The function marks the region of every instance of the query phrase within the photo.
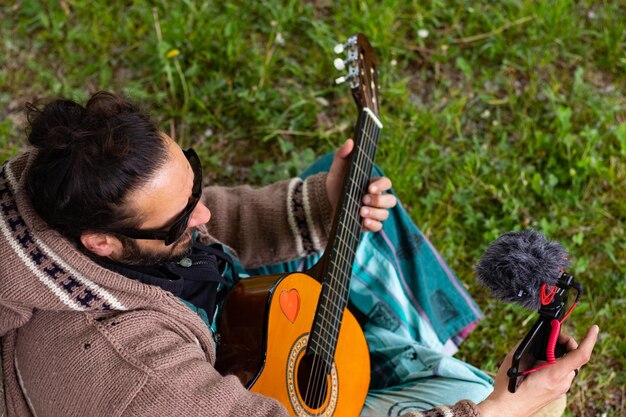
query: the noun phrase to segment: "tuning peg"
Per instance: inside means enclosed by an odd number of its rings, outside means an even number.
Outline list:
[[[343,83],[347,81],[347,78],[343,76],[338,78],[335,81],[336,84],[338,85]]]
[[[344,49],[344,45],[342,44],[339,44],[335,45],[334,49],[333,49],[336,54],[340,54],[343,53]]]
[[[340,58],[336,58],[334,61],[334,65],[337,70],[341,71],[345,69],[345,62]]]

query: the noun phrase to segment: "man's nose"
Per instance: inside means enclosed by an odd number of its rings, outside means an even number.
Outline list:
[[[192,213],[189,220],[188,225],[189,228],[208,223],[211,217],[211,213],[209,209],[201,202],[199,202]]]

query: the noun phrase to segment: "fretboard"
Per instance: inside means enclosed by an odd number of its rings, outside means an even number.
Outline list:
[[[359,212],[370,180],[380,133],[382,125],[378,119],[367,107],[360,112],[355,135],[355,144],[349,169],[344,185],[342,196],[338,204],[332,235],[326,248],[328,259],[326,269],[322,274],[322,289],[308,344],[310,350],[330,364],[334,355],[340,326],[349,295],[349,284],[357,246],[359,242],[361,230],[361,218]]]

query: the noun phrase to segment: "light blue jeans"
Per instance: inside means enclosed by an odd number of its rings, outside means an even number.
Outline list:
[[[454,358],[448,357],[441,362],[448,362],[444,367],[448,368],[443,374],[419,379],[404,385],[369,391],[361,416],[394,417],[412,411],[421,411],[430,409],[440,405],[451,405],[461,400],[467,399],[477,403],[485,399],[493,390],[491,383],[475,371],[481,372],[467,364]]]

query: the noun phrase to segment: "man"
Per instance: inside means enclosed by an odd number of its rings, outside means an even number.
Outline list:
[[[322,250],[328,238],[331,217],[339,198],[339,185],[352,145],[350,141],[337,151],[329,173],[287,180],[261,189],[202,187],[202,169],[195,151],[183,151],[129,100],[106,93],[97,93],[83,106],[67,100],[54,101],[41,110],[31,107],[29,142],[35,148],[4,164],[0,173],[0,227],[2,231],[0,287],[0,334],[2,338],[4,382],[9,416],[183,416],[192,415],[237,416],[287,416],[286,410],[274,400],[247,391],[234,376],[221,376],[215,369],[215,344],[211,329],[218,293],[229,285],[225,267],[230,258],[212,244],[219,243],[243,265],[249,268],[289,261]],[[531,375],[517,397],[506,393],[506,375],[500,373],[492,395],[489,379],[475,368],[435,351],[430,344],[446,350],[427,320],[407,306],[404,319],[398,322],[394,299],[374,304],[365,329],[374,363],[386,366],[381,375],[385,382],[375,381],[363,412],[372,415],[395,415],[444,403],[456,405],[432,409],[433,415],[530,415],[568,390],[574,371],[588,360],[598,329],[593,329],[578,348],[573,340],[566,340],[570,353],[555,365]],[[392,182],[383,177],[371,182],[361,213],[365,229],[378,232],[397,200],[388,192]],[[453,322],[463,319],[452,332],[461,330],[474,319],[452,305],[443,313]],[[392,297],[402,297],[392,282],[407,281],[398,265],[399,280],[383,277]],[[412,246],[403,259],[419,256],[421,249]],[[453,290],[437,290],[438,300],[447,300]],[[355,288],[358,296],[376,296],[364,288]],[[403,342],[409,335],[425,340]],[[368,301],[355,300],[357,308]],[[393,233],[379,233],[383,240]],[[446,269],[437,263],[432,270]]]

